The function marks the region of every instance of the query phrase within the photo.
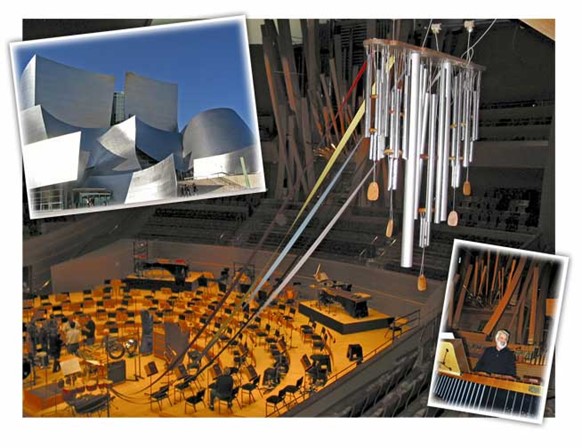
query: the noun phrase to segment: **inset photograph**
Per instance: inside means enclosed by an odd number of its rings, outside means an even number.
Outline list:
[[[31,218],[43,218],[136,206],[203,199],[265,191],[265,185],[252,80],[246,22],[243,16],[208,20],[127,30],[13,43],[11,50],[20,129],[24,172]]]
[[[431,386],[428,406],[541,424],[546,399],[550,388],[550,374],[568,264],[568,258],[564,257],[459,240],[455,240],[453,249]]]

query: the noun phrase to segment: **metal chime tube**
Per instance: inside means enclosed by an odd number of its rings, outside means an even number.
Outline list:
[[[401,115],[400,117],[401,109],[401,105],[402,93],[401,89],[396,89],[395,92],[396,97],[395,104],[395,145],[394,149],[396,158],[400,158],[401,148]]]
[[[471,101],[472,93],[470,89],[470,75],[468,72],[466,75],[466,81],[464,89],[465,101],[465,116],[463,156],[463,167],[467,168],[469,165],[469,158],[470,160],[469,150],[470,148],[469,143],[471,139],[470,134],[471,128]]]
[[[419,234],[419,247],[422,248],[426,248],[427,246],[426,241],[427,243],[427,234],[428,230],[427,225],[426,214],[425,210],[420,213]]]
[[[390,100],[391,95],[390,62],[390,49],[387,45],[383,54],[383,72],[382,70],[384,81],[384,90],[383,109],[382,113],[383,119],[383,136],[388,138],[389,134],[389,121],[388,123]],[[381,148],[382,156],[385,148]]]
[[[403,129],[408,129],[409,111],[409,94],[410,82],[409,75],[405,73],[404,82],[403,105]],[[404,131],[403,135],[402,148],[402,158],[407,161],[408,157],[408,133]]]
[[[476,104],[474,121],[475,123],[475,131],[473,136],[473,140],[477,140],[479,137],[479,121],[480,111],[479,107],[480,103],[481,78],[481,72],[477,72],[476,87],[476,91],[477,97],[475,102]]]
[[[428,124],[428,114],[430,106],[430,93],[426,92],[423,96],[424,98],[422,110],[422,126],[421,135],[418,148],[419,155],[417,159],[417,172],[415,192],[415,219],[418,219],[418,212],[419,206],[424,162],[422,157],[425,153],[426,140]]]
[[[445,83],[444,120],[443,160],[442,169],[442,178],[441,183],[437,188],[441,188],[440,219],[442,221],[447,221],[448,185],[448,162],[450,151],[451,142],[450,139],[451,115],[452,71],[451,63],[447,61],[444,64]]]
[[[436,185],[435,206],[434,223],[437,224],[441,222],[441,211],[442,181],[442,172],[443,174],[442,164],[445,163],[444,154],[444,137],[446,132],[445,117],[445,75],[444,66],[441,66],[440,69],[438,89],[439,101],[439,105],[438,109],[439,113],[438,120],[438,130],[436,170]]]
[[[406,164],[405,184],[404,191],[404,209],[403,214],[402,239],[401,266],[407,268],[412,267],[413,255],[414,221],[414,192],[416,181],[416,165],[415,161],[417,156],[417,140],[415,137],[417,133],[418,121],[418,111],[420,100],[419,90],[420,78],[420,54],[413,51],[410,55],[411,83],[410,102],[409,137],[409,163]]]
[[[430,231],[433,202],[435,167],[435,141],[437,133],[436,125],[437,113],[437,95],[432,93],[430,104],[430,121],[429,130],[428,153],[427,171],[426,194],[425,206],[428,232],[427,239],[427,247],[430,243]]]
[[[378,66],[376,69],[376,109],[374,112],[374,122],[375,136],[374,141],[373,154],[374,160],[378,160],[378,151],[380,131],[382,124],[382,71]]]
[[[367,70],[366,74],[365,95],[366,104],[365,117],[365,123],[364,136],[368,138],[370,135],[371,122],[372,100],[372,73],[374,72],[373,55],[373,50],[368,48],[367,61]],[[371,159],[371,144],[369,153]]]

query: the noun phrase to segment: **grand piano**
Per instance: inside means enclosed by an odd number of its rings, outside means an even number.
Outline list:
[[[320,294],[320,300],[324,302],[339,302],[349,315],[355,318],[363,318],[368,316],[368,309],[367,302],[371,299],[370,295],[362,293],[353,293],[350,291],[346,291],[342,289],[330,288],[322,288]]]

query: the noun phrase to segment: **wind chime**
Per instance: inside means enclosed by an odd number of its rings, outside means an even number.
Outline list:
[[[376,164],[385,158],[387,162],[387,189],[389,196],[389,217],[385,235],[391,238],[394,228],[393,193],[398,189],[401,164],[404,163],[404,205],[403,209],[401,267],[412,268],[415,220],[420,220],[418,245],[423,250],[418,285],[419,290],[426,290],[426,279],[424,275],[424,250],[430,243],[431,221],[436,224],[446,221],[450,227],[458,224],[458,216],[455,210],[456,193],[461,184],[462,172],[465,168],[465,180],[462,188],[465,195],[470,195],[469,166],[473,159],[474,142],[478,139],[478,128],[481,74],[485,68],[465,60],[432,50],[394,41],[370,39],[363,42],[367,55],[365,136],[370,138],[369,159]],[[379,198],[379,187],[374,173],[373,181],[368,187],[368,200],[373,201]],[[448,188],[452,188],[452,209],[448,212]],[[421,199],[423,180],[425,195]]]

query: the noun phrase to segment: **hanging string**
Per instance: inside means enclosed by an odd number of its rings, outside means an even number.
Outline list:
[[[493,19],[492,23],[491,23],[487,29],[474,44],[465,51],[461,56],[461,58],[465,58],[463,57],[470,51],[474,50],[474,49],[476,46],[485,36],[490,30],[491,28],[497,20],[498,19]]]
[[[431,29],[431,26],[433,19],[430,19],[429,24],[428,24],[426,33],[421,46],[422,47],[424,48],[425,46],[426,41],[429,33]]]

